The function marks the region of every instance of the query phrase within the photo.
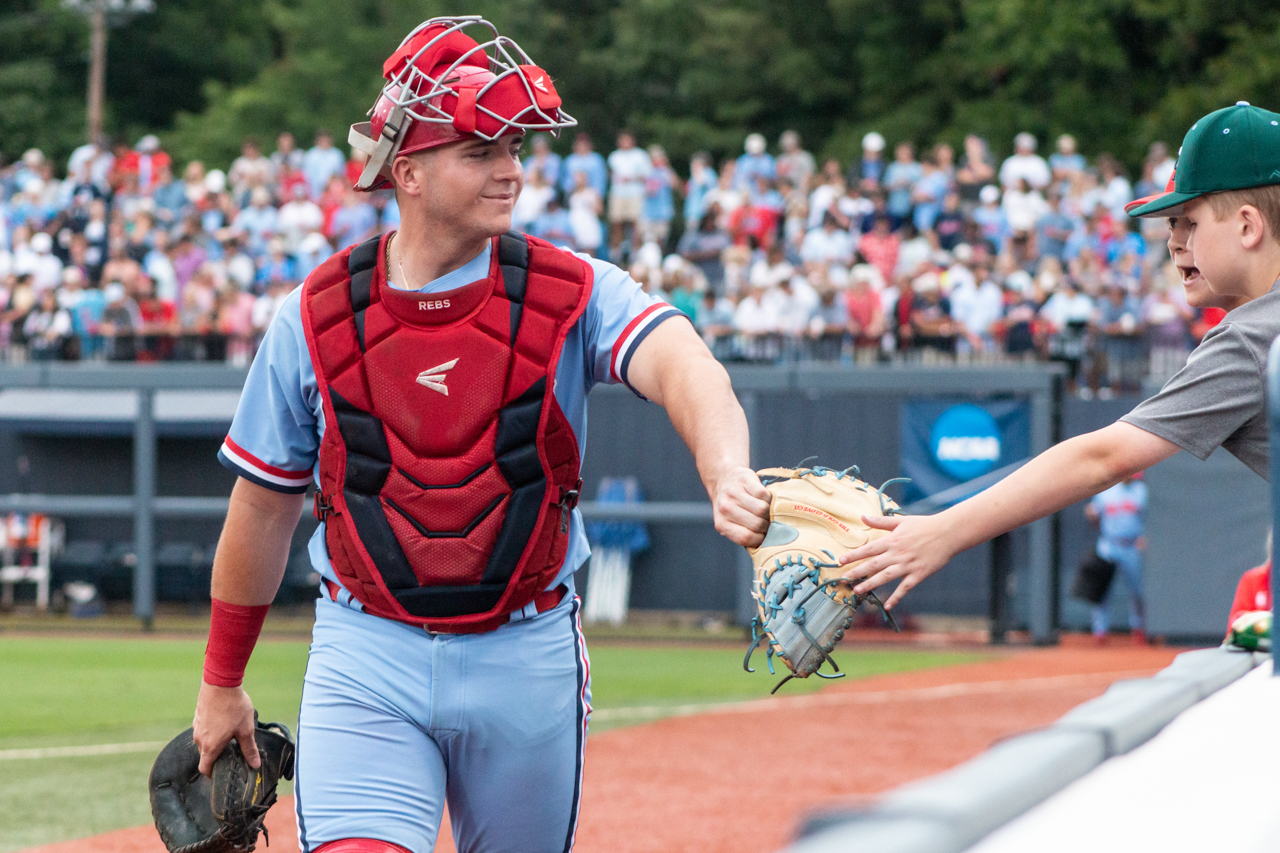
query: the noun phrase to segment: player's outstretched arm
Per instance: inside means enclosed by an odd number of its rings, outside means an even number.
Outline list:
[[[214,558],[211,593],[213,598],[231,605],[250,606],[270,605],[283,578],[293,532],[301,515],[304,495],[278,493],[239,478],[233,490],[227,516]],[[250,764],[256,768],[260,763],[254,738],[253,706],[242,686],[223,687],[202,680],[193,723],[193,737],[201,753],[200,772],[209,776],[214,761],[231,739],[236,739]]]
[[[733,390],[727,373],[715,359],[690,324],[677,319],[661,323],[639,344],[632,358],[628,378],[634,388],[666,409],[674,427],[690,449],[707,492],[712,499],[716,530],[733,542],[752,548],[760,544],[768,527],[769,494],[750,467],[748,427],[745,416]]]
[[[1081,501],[1175,454],[1180,448],[1175,444],[1123,421],[1055,445],[989,489],[935,516],[903,516],[863,519],[870,525],[891,533],[839,557],[842,564],[864,561],[847,571],[845,577],[864,580],[854,588],[860,595],[896,579],[902,580],[885,605],[890,609],[910,590],[945,565],[957,553]]]

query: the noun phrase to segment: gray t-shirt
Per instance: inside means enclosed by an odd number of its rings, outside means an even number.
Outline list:
[[[1219,325],[1210,330],[1190,356],[1185,367],[1172,377],[1157,394],[1120,419],[1174,443],[1203,460],[1220,445],[1265,479],[1269,479],[1269,449],[1266,404],[1267,364],[1271,343],[1280,333],[1280,280],[1270,292],[1229,312]]]

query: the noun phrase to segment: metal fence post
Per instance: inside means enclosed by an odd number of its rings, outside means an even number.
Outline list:
[[[156,493],[155,471],[157,454],[154,404],[155,388],[139,387],[137,391],[137,413],[134,428],[133,456],[134,466],[134,547],[136,559],[133,580],[133,614],[141,620],[144,631],[152,631],[154,620],[155,590],[154,514],[153,500]]]
[[[1057,644],[1058,615],[1054,608],[1056,599],[1052,526],[1049,519],[1041,519],[1029,524],[1028,620],[1028,626],[1033,643],[1040,645]],[[1053,442],[1053,375],[1045,375],[1046,387],[1031,393],[1031,449],[1033,456],[1045,452]]]
[[[745,548],[737,548],[738,578],[735,613],[737,622],[744,626],[749,625],[756,613],[756,606],[751,594],[751,589],[754,578],[754,566],[750,556]],[[757,429],[758,395],[754,390],[738,394],[743,409],[749,432],[749,465],[754,468],[759,462],[759,453]]]
[[[1280,526],[1280,337],[1272,343],[1269,354],[1268,377],[1268,399],[1270,435],[1270,484],[1271,488],[1273,541]],[[1280,589],[1280,571],[1277,567],[1277,562],[1272,555],[1271,564],[1272,613],[1272,632],[1273,676],[1280,676],[1280,644],[1276,644],[1275,607],[1275,592]]]

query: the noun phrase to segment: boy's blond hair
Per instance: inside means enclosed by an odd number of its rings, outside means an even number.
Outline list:
[[[1243,189],[1209,193],[1203,196],[1210,208],[1216,220],[1220,221],[1232,215],[1244,205],[1253,206],[1260,212],[1272,239],[1280,243],[1280,183]]]

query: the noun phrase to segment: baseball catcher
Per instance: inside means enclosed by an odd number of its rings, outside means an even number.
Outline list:
[[[256,769],[251,767],[235,741],[231,741],[214,762],[210,778],[199,773],[200,751],[194,741],[192,729],[186,730],[165,746],[155,761],[149,778],[150,798],[153,816],[159,834],[170,853],[223,853],[254,850],[259,831],[269,840],[264,823],[266,813],[277,800],[276,789],[280,778],[293,779],[294,743],[288,728],[279,723],[259,724],[255,716],[255,740],[262,764]]]
[[[752,622],[752,641],[744,660],[744,669],[754,673],[749,661],[754,650],[764,642],[769,672],[775,673],[772,659],[776,654],[792,672],[770,691],[775,692],[790,679],[815,674],[828,679],[843,676],[830,653],[852,622],[855,609],[868,600],[877,607],[896,632],[897,625],[874,592],[862,596],[852,593],[853,582],[841,577],[847,567],[839,565],[835,556],[886,534],[863,523],[862,516],[901,515],[898,505],[883,493],[886,487],[905,478],[889,480],[877,490],[861,479],[856,465],[843,470],[818,467],[768,468],[757,472],[771,495],[770,525],[762,545],[749,550],[756,570],[751,594],[757,603],[757,613]],[[836,673],[827,675],[818,670],[827,661]]]

